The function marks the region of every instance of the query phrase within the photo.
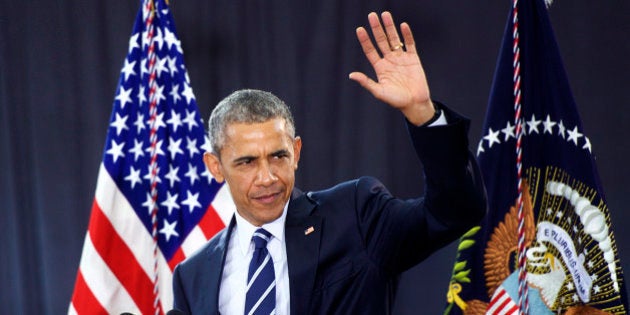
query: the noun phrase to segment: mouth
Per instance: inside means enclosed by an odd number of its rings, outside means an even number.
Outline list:
[[[258,202],[264,204],[271,204],[278,200],[281,196],[281,192],[277,192],[273,193],[270,193],[262,194],[258,196],[251,198]]]

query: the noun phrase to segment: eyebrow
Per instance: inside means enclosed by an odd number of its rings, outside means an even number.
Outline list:
[[[248,155],[246,156],[239,157],[233,160],[232,163],[237,164],[241,163],[242,162],[251,161],[255,160],[259,158],[258,156]],[[285,149],[280,149],[269,154],[269,156],[273,157],[283,155],[289,155],[289,151]]]

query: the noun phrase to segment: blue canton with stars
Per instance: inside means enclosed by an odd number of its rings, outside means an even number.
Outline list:
[[[204,127],[184,64],[182,47],[176,35],[174,23],[170,12],[163,1],[156,1],[156,12],[153,20],[156,61],[155,67],[157,87],[155,93],[157,104],[157,114],[155,125],[157,132],[157,206],[158,244],[167,261],[171,259],[185,238],[202,218],[221,185],[214,181],[202,161],[203,152],[209,151],[209,140],[204,135]],[[149,72],[148,65],[148,34],[145,23],[146,13],[139,12],[129,43],[129,49],[120,76],[107,135],[103,160],[105,167],[151,235],[150,154]]]

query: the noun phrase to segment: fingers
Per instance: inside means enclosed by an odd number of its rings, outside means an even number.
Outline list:
[[[363,27],[356,28],[356,34],[361,46],[364,53],[369,62],[373,65],[380,59],[380,55],[374,46],[367,32]]]
[[[393,18],[390,12],[382,12],[381,17],[385,30],[388,42],[389,47],[391,51],[395,51],[402,48],[403,46],[402,42],[401,42],[393,20]]]
[[[391,51],[389,42],[386,34],[382,26],[379,18],[377,14],[372,11],[368,16],[368,20],[371,28],[374,39],[381,53],[385,54]]]
[[[404,21],[401,25],[401,31],[404,41],[406,47],[406,51],[412,53],[417,54],[416,47],[413,35],[410,26],[405,22]]]

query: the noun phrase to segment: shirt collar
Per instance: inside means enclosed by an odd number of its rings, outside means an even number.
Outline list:
[[[238,245],[243,255],[245,256],[250,247],[251,241],[254,233],[257,229],[262,228],[272,234],[273,238],[277,239],[281,242],[283,241],[286,216],[289,202],[288,200],[280,217],[273,221],[265,224],[260,227],[254,226],[240,215],[237,210],[235,213],[236,225],[236,232],[238,236]]]

